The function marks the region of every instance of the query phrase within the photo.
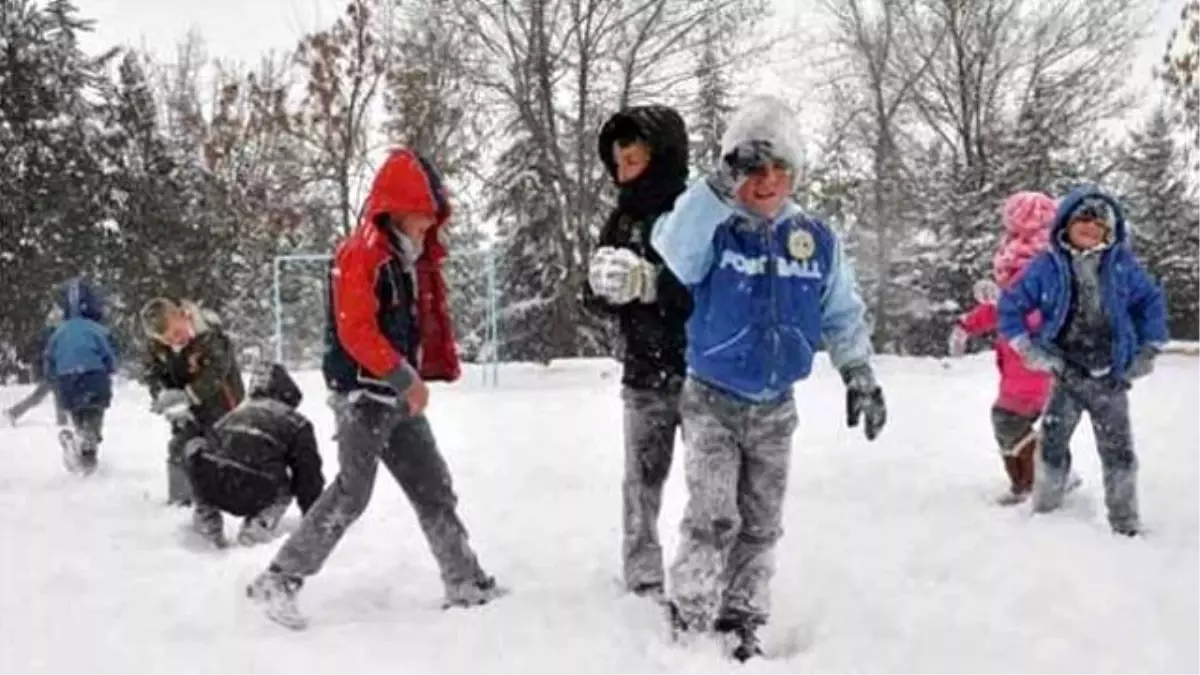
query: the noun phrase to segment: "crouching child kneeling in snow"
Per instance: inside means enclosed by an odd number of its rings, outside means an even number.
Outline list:
[[[823,344],[846,385],[849,426],[864,418],[867,439],[875,439],[886,421],[884,398],[870,366],[872,351],[864,304],[837,236],[826,224],[803,213],[790,199],[802,153],[793,131],[797,123],[786,104],[769,97],[749,101],[736,113],[722,141],[723,158],[714,174],[691,185],[654,229],[652,243],[672,270],[691,291],[695,305],[687,326],[689,372],[681,400],[688,499],[678,552],[670,571],[669,609],[675,634],[713,630],[736,637],[734,657],[743,661],[762,652],[755,631],[769,619],[769,582],[774,573],[773,550],[782,533],[781,520],[797,413],[792,392],[793,384],[810,376],[817,346]]]
[[[247,400],[221,418],[208,433],[188,441],[183,451],[196,505],[194,512],[196,530],[218,548],[226,547],[222,511],[245,518],[236,541],[243,546],[262,543],[274,536],[278,524],[294,498],[301,512],[306,513],[324,489],[322,462],[311,422],[296,410],[302,400],[302,393],[283,365],[265,364],[251,376]]]

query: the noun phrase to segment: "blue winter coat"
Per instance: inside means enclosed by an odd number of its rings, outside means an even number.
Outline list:
[[[1130,247],[1128,229],[1122,209],[1116,200],[1095,188],[1081,188],[1071,193],[1061,201],[1052,226],[1051,248],[1033,261],[1019,281],[1002,295],[998,305],[1000,334],[1011,341],[1026,334],[1025,317],[1034,310],[1039,311],[1044,319],[1039,329],[1029,337],[1033,344],[1048,353],[1062,357],[1062,352],[1056,342],[1066,325],[1074,299],[1071,256],[1066,243],[1066,228],[1071,216],[1086,198],[1100,198],[1109,204],[1115,215],[1115,239],[1102,254],[1100,272],[1103,307],[1111,322],[1113,375],[1122,379],[1138,351],[1146,345],[1162,346],[1167,340],[1165,295],[1139,263]]]
[[[111,377],[116,368],[116,358],[108,330],[93,317],[103,317],[103,309],[99,301],[99,295],[86,283],[79,280],[73,280],[64,285],[60,299],[65,318],[51,336],[46,346],[44,366],[46,378],[54,382],[63,407],[69,410],[93,407],[107,407],[111,401]]]
[[[821,221],[808,217],[791,201],[771,223],[723,201],[702,178],[687,189],[676,203],[673,212],[657,221],[650,240],[669,268],[692,291],[694,307],[687,325],[687,363],[691,375],[749,401],[770,401],[789,395],[793,384],[809,376],[818,347],[824,345],[835,368],[868,361],[872,352],[864,304],[856,289],[854,277],[836,234]]]

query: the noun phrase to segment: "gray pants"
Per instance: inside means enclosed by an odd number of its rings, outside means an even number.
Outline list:
[[[1137,494],[1137,461],[1133,446],[1126,387],[1110,378],[1081,378],[1057,379],[1042,422],[1042,446],[1034,492],[1034,510],[1043,512],[1057,509],[1062,504],[1071,466],[1070,440],[1084,411],[1088,411],[1102,465],[1105,498],[1110,526],[1119,529],[1136,529],[1139,525]]]
[[[692,628],[707,629],[715,618],[728,618],[754,623],[765,623],[769,614],[769,584],[775,570],[773,550],[782,533],[782,508],[789,472],[792,438],[798,421],[794,400],[763,404],[747,403],[691,378],[685,383],[680,406],[686,450],[685,467],[688,498],[677,555],[671,569],[671,598],[684,621]]]
[[[201,432],[187,429],[178,428],[172,430],[172,436],[168,443],[168,454],[166,462],[167,492],[167,505],[187,506],[193,504],[193,492],[184,457],[184,449],[188,441]]]
[[[282,494],[270,505],[258,513],[245,518],[238,535],[238,543],[251,544],[266,540],[275,530],[292,501],[292,494]],[[224,522],[220,508],[197,499],[193,513],[193,526],[198,533],[211,540],[223,538]]]
[[[625,464],[622,491],[623,523],[623,568],[626,587],[631,590],[664,585],[663,555],[658,533],[658,520],[661,509],[663,488],[671,467],[676,430],[680,422],[678,389],[646,390],[625,387],[622,392],[624,403]]]
[[[469,543],[467,530],[456,513],[457,502],[448,468],[437,447],[430,425],[424,416],[408,417],[393,408],[365,397],[353,403],[338,402],[333,406],[337,417],[339,472],[274,558],[272,568],[287,576],[304,577],[317,573],[351,524],[365,511],[371,497],[380,460],[408,497],[441,572],[441,577],[448,590],[464,585],[473,585],[486,578]]]
[[[52,382],[48,380],[41,380],[25,398],[10,407],[8,411],[14,423],[32,409],[38,405],[49,395],[53,395],[57,426],[65,426],[67,422],[67,414],[61,406]]]

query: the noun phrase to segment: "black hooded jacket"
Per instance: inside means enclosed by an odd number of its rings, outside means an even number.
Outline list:
[[[282,366],[273,363],[264,377],[252,381],[248,399],[221,418],[207,435],[204,450],[189,455],[189,472],[194,489],[203,501],[235,515],[248,516],[256,514],[285,494],[294,495],[302,512],[307,512],[324,489],[322,462],[311,422],[295,410],[303,398],[300,389]]]
[[[634,389],[665,389],[679,386],[686,371],[685,354],[686,346],[685,325],[691,311],[691,294],[664,264],[660,255],[650,245],[651,231],[656,219],[671,210],[677,197],[685,190],[688,174],[688,140],[685,122],[674,109],[658,106],[626,108],[608,120],[599,134],[598,152],[610,175],[616,180],[616,167],[613,155],[614,141],[634,137],[644,140],[651,148],[651,160],[643,173],[630,183],[619,186],[618,204],[601,231],[597,247],[626,248],[659,268],[656,303],[633,302],[623,305],[614,305],[595,295],[585,281],[583,295],[585,307],[597,314],[617,317],[624,340],[622,383]]]

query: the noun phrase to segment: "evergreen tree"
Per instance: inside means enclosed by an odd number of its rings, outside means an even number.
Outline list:
[[[105,223],[101,184],[105,168],[94,151],[99,133],[95,100],[104,79],[104,65],[111,56],[89,57],[79,47],[79,33],[91,30],[91,22],[82,18],[69,0],[55,0],[42,7],[30,0],[9,0],[0,4],[0,154],[5,168],[0,177],[0,283],[5,289],[5,312],[0,317],[0,360],[12,359],[11,345],[23,343],[41,324],[49,304],[51,289],[66,277],[81,273],[92,277],[109,266],[105,255],[111,234]]]
[[[1189,197],[1186,181],[1185,159],[1173,135],[1173,127],[1167,110],[1159,106],[1142,130],[1132,134],[1124,169],[1127,188],[1128,217],[1137,253],[1150,272],[1162,285],[1167,295],[1169,330],[1174,339],[1196,340],[1200,324],[1197,297],[1200,286],[1200,235],[1197,228],[1200,215],[1196,201]]]

